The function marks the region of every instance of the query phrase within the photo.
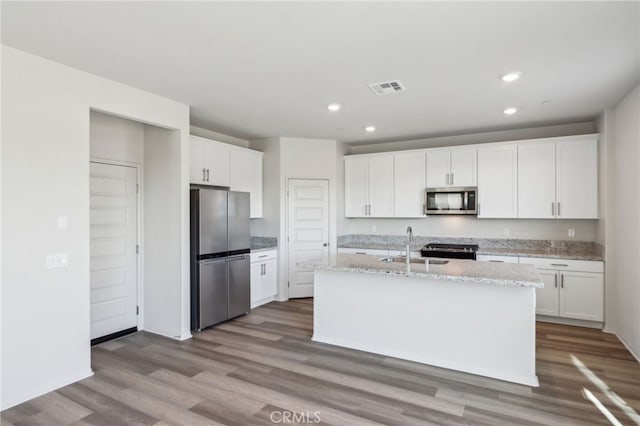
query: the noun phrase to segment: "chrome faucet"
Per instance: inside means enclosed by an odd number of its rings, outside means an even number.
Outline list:
[[[410,251],[410,244],[413,240],[413,234],[412,227],[408,226],[406,231],[407,235],[406,255],[406,259],[407,271],[411,270],[410,269],[411,262]]]

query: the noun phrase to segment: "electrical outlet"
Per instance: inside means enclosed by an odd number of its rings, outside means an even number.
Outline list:
[[[510,229],[505,227],[504,229],[503,227],[503,235],[505,236],[509,236],[510,234]]]
[[[68,253],[62,253],[60,254],[51,254],[46,256],[46,268],[48,269],[63,268],[68,266]]]
[[[574,236],[575,238],[575,229],[568,229],[568,236],[573,238]]]
[[[377,231],[377,226],[375,225],[371,225],[371,231],[372,233],[376,233]]]

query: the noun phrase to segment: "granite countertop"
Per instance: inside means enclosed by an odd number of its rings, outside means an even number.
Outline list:
[[[396,262],[389,263],[380,261],[382,256],[351,254],[339,254],[330,258],[328,262],[302,262],[297,264],[303,268],[397,276],[415,278],[507,286],[543,288],[544,284],[533,265],[523,264],[479,262],[464,260],[451,260],[445,265],[432,264],[427,271],[424,263],[412,263],[410,272],[407,271],[406,263]]]
[[[534,240],[498,239],[466,238],[417,237],[411,244],[411,251],[418,251],[427,243],[444,243],[475,244],[480,245],[477,254],[485,255],[555,258],[571,260],[604,261],[603,246],[590,242]],[[370,249],[404,251],[406,247],[406,236],[361,235],[339,236],[338,248]]]

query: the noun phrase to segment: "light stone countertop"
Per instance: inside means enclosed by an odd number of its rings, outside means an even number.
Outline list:
[[[383,256],[377,256],[357,254],[340,254],[330,257],[329,262],[302,262],[297,264],[303,268],[386,275],[415,278],[507,286],[543,288],[543,282],[533,265],[523,264],[480,262],[468,260],[451,260],[445,265],[430,264],[427,272],[424,263],[412,263],[410,272],[407,272],[406,264],[398,262],[389,263],[380,261]]]

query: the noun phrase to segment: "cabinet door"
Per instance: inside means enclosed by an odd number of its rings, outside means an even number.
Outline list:
[[[603,321],[603,275],[599,273],[577,272],[560,272],[560,304],[559,312],[562,317],[594,321]]]
[[[489,148],[478,149],[477,159],[478,167],[478,218],[517,218],[517,145],[503,145]]]
[[[221,142],[206,140],[205,147],[205,164],[207,171],[207,184],[211,185],[228,187],[230,184],[230,146]]]
[[[555,141],[549,142],[524,143],[518,146],[518,218],[555,218]]]
[[[450,168],[450,162],[451,158],[449,150],[427,150],[426,157],[426,186],[430,188],[436,188],[449,186]]]
[[[345,217],[366,217],[368,210],[368,184],[369,180],[368,173],[368,167],[369,161],[367,157],[357,157],[353,158],[345,158]]]
[[[455,149],[451,151],[450,186],[457,187],[477,186],[477,149]]]
[[[235,191],[250,192],[250,218],[256,218],[262,217],[262,165],[263,153],[256,151],[247,149],[231,147],[230,156],[230,190]]]
[[[557,210],[556,214],[558,218],[585,219],[593,219],[598,218],[598,165],[597,136],[587,135],[586,137],[556,142],[556,188]]]
[[[190,140],[190,183],[199,184],[206,184],[205,148],[205,140],[191,135]]]
[[[425,157],[423,153],[414,153],[412,154],[399,154],[394,156],[394,217],[424,217],[425,169]]]
[[[261,284],[260,294],[262,299],[269,298],[276,296],[277,292],[277,260],[273,259],[264,262],[263,273]]]
[[[383,217],[388,218],[394,216],[394,163],[393,156],[377,156],[369,158],[369,217]]]
[[[262,268],[263,262],[252,262],[250,270],[250,278],[251,306],[254,307],[261,298],[262,277]]]
[[[538,270],[544,284],[544,288],[536,288],[536,314],[554,316],[558,316],[558,274],[556,271],[546,270]]]

